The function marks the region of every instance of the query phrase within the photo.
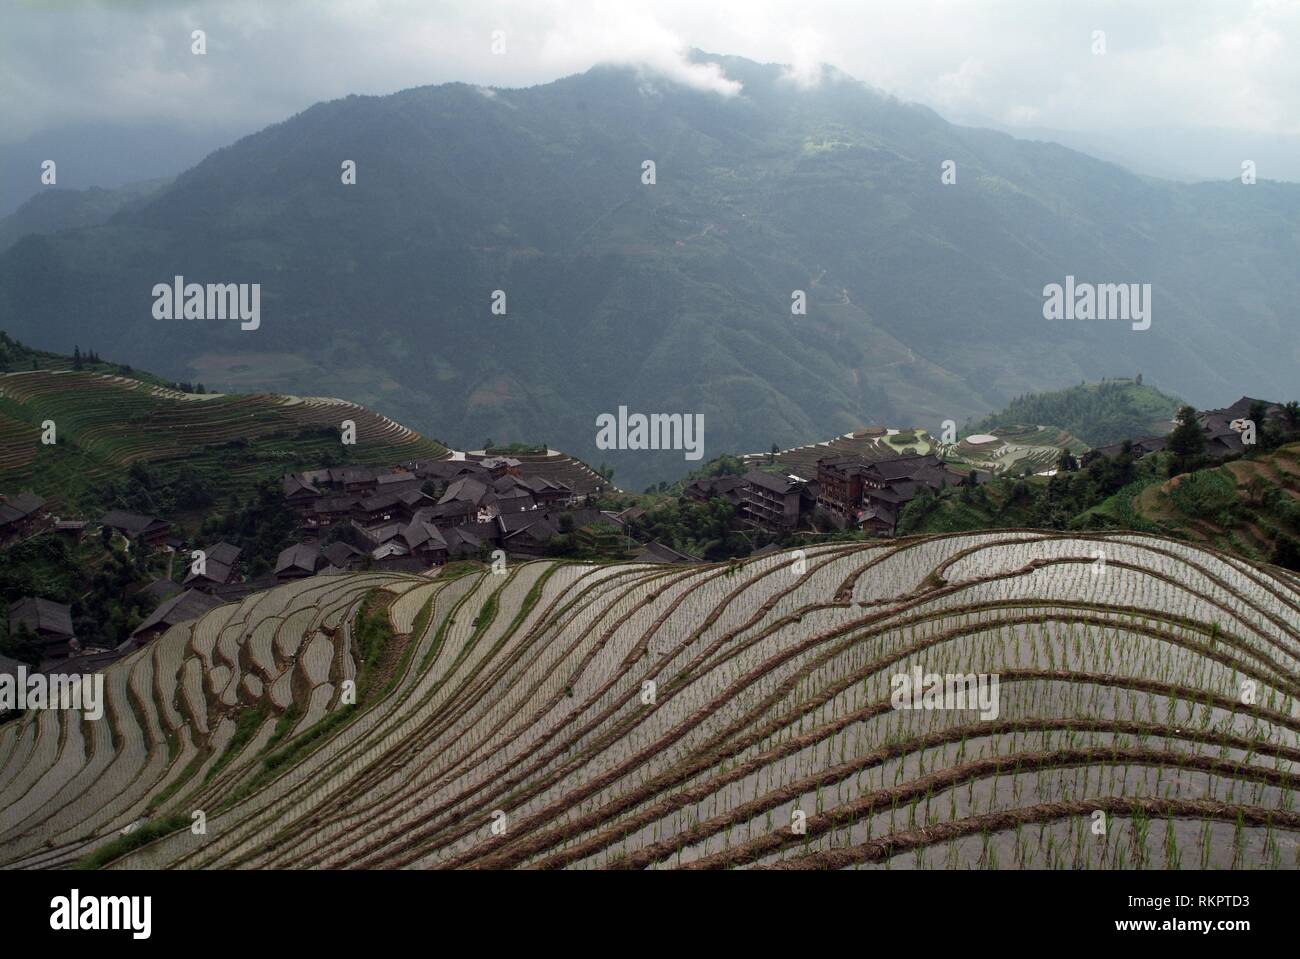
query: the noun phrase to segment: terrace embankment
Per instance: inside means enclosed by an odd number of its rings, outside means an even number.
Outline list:
[[[481,568],[442,578],[376,573],[311,577],[213,610],[109,668],[106,686],[112,736],[58,713],[34,713],[0,728],[0,860],[9,866],[68,865],[100,850],[95,863],[115,867],[374,868],[1296,868],[1300,819],[1294,811],[1300,772],[1300,584],[1285,572],[1172,540],[1140,534],[1081,536],[1022,530],[807,548],[801,564],[777,552],[736,566],[523,562],[498,575]],[[898,696],[900,679],[920,675],[971,677],[991,702]],[[207,813],[207,834],[169,828],[200,807]],[[146,816],[154,825],[135,842],[118,842],[120,830]],[[355,707],[341,698],[349,678],[364,688]]]

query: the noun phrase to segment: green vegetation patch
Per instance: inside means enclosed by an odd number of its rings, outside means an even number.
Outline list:
[[[79,861],[74,868],[88,870],[99,869],[122,856],[155,840],[190,826],[192,818],[184,813],[175,813],[163,818],[148,822],[100,847]]]
[[[247,707],[241,710],[236,719],[236,729],[226,748],[204,777],[205,784],[213,779],[248,743],[254,736],[267,716],[267,707],[264,703],[254,707]]]
[[[1028,426],[1049,426],[1068,431],[1092,446],[1101,446],[1138,436],[1168,432],[1169,427],[1158,428],[1171,421],[1181,405],[1180,400],[1141,383],[1140,378],[1133,380],[1111,380],[1090,384],[1082,384],[1065,390],[1023,395],[1014,399],[1001,411],[990,415],[971,426],[969,432],[984,433]]]

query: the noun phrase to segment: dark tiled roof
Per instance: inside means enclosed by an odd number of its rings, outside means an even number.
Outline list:
[[[74,636],[69,606],[41,598],[25,597],[11,604],[9,608],[9,625],[11,632],[24,623],[34,632],[43,631],[70,638]]]
[[[392,521],[365,529],[368,538],[377,545],[382,544],[399,536],[405,527],[405,523]]]
[[[477,550],[487,541],[473,530],[462,526],[450,528],[444,535],[449,550],[454,551]]]
[[[345,569],[349,562],[362,555],[360,551],[340,539],[326,546],[320,553],[332,566]]]
[[[542,520],[546,517],[546,512],[539,510],[503,512],[498,515],[497,521],[503,533],[509,534],[525,528]]]
[[[197,581],[207,581],[215,583],[225,583],[231,579],[234,567],[241,552],[239,548],[223,541],[202,549],[205,554],[205,572],[201,576],[193,572],[188,573],[184,581],[185,585]]]
[[[230,566],[237,562],[242,550],[232,544],[222,541],[204,549],[208,562],[215,560],[220,563]]]
[[[438,504],[427,511],[430,518],[437,519],[448,519],[468,515],[476,511],[473,504],[464,500],[457,500]]]
[[[139,595],[144,596],[156,604],[166,600],[182,592],[182,587],[169,579],[156,579],[139,590]]]
[[[635,562],[685,564],[702,562],[699,558],[678,551],[656,541],[652,541],[644,545],[642,550],[635,558]]]
[[[4,525],[24,519],[37,511],[44,505],[45,501],[42,497],[30,492],[23,492],[12,496],[4,497],[0,504],[0,525]]]
[[[442,497],[438,501],[440,505],[459,500],[469,502],[475,505],[480,504],[488,494],[488,487],[481,481],[470,478],[464,478],[451,483]]]
[[[315,571],[320,563],[320,553],[316,547],[305,544],[295,544],[281,551],[277,558],[275,570],[276,574],[293,569],[301,569],[310,573]]]
[[[748,485],[755,486],[769,490],[779,495],[783,495],[797,490],[800,484],[786,476],[768,473],[756,470],[750,470],[743,479]]]
[[[941,460],[930,454],[905,456],[877,461],[868,465],[867,469],[885,480],[909,478],[923,472],[942,468]]]
[[[463,460],[442,460],[422,463],[417,469],[417,476],[449,480],[464,476],[485,473],[485,469],[476,462]]]
[[[292,474],[284,476],[283,483],[283,490],[286,497],[298,495],[320,496],[320,490],[303,476]]]
[[[891,506],[884,503],[877,503],[862,511],[859,517],[860,521],[865,522],[872,520],[879,520],[891,526],[896,525],[897,511]]]
[[[547,542],[559,533],[556,527],[539,512],[535,521],[525,526],[506,533],[503,537],[503,542],[507,545],[521,538],[532,540],[539,543]]]
[[[447,543],[441,531],[431,523],[419,520],[414,520],[402,530],[401,535],[407,546],[413,550],[421,547],[435,549],[441,547],[446,547]]]
[[[222,600],[201,591],[190,589],[166,601],[156,609],[133,631],[132,636],[159,625],[168,627],[197,618],[209,610],[223,604]]]
[[[816,466],[831,470],[859,470],[867,467],[867,460],[860,455],[850,454],[841,454],[818,459]]]
[[[702,491],[710,492],[716,496],[742,487],[745,482],[745,477],[730,475],[699,478],[691,484]]]
[[[373,495],[362,500],[359,507],[366,512],[390,508],[397,505],[401,501],[396,493],[388,492],[384,492]]]
[[[521,492],[515,495],[499,497],[496,504],[500,513],[511,513],[533,510],[537,505],[532,495],[526,492]]]
[[[155,531],[167,528],[170,524],[161,519],[120,510],[110,510],[104,514],[101,522],[105,525],[122,531],[130,536],[137,536],[147,532]]]

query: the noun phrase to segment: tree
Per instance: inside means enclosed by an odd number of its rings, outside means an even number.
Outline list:
[[[1062,449],[1058,457],[1056,465],[1058,472],[1073,472],[1077,471],[1079,467],[1076,459],[1068,449]]]
[[[780,451],[777,444],[773,443],[770,448],[769,456],[768,460],[769,464],[774,464],[777,455]]]
[[[1300,541],[1284,533],[1279,535],[1275,543],[1270,559],[1273,564],[1300,572]]]
[[[0,652],[14,659],[33,667],[38,666],[43,657],[44,649],[39,637],[35,636],[25,622],[20,622],[14,632],[0,642]]]
[[[1269,421],[1267,404],[1259,400],[1251,401],[1246,418],[1254,424],[1256,449],[1263,450],[1271,450],[1280,443],[1281,438],[1277,436],[1273,428],[1273,424]],[[1246,452],[1252,452],[1248,446]]]
[[[1251,478],[1247,484],[1248,500],[1252,506],[1258,507],[1263,505],[1265,496],[1271,487],[1271,484],[1262,476],[1256,475]]]
[[[1203,430],[1197,420],[1196,411],[1190,406],[1183,406],[1177,413],[1177,426],[1168,438],[1166,446],[1172,456],[1169,466],[1169,475],[1171,476],[1194,469],[1204,454],[1205,442]]]
[[[79,348],[79,346],[74,345],[73,364],[73,369],[79,371],[83,369],[82,358]]]

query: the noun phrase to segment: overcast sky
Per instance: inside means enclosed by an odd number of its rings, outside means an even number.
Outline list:
[[[529,85],[586,69],[597,62],[642,62],[684,80],[735,93],[722,78],[688,70],[680,55],[688,46],[794,65],[799,76],[812,76],[812,64],[826,62],[899,97],[928,104],[950,118],[984,118],[997,124],[1074,130],[1155,126],[1218,127],[1289,136],[1300,133],[1300,0],[1137,0],[1078,2],[1047,0],[584,0],[222,0],[118,0],[111,2],[0,0],[0,139],[17,140],[51,126],[88,121],[178,120],[199,127],[251,131],[321,101],[353,93],[381,94],[451,79],[503,86]],[[207,56],[192,55],[190,35],[195,28],[207,31]],[[504,31],[505,54],[491,53],[493,31]],[[1106,54],[1094,55],[1094,30],[1105,32]]]

